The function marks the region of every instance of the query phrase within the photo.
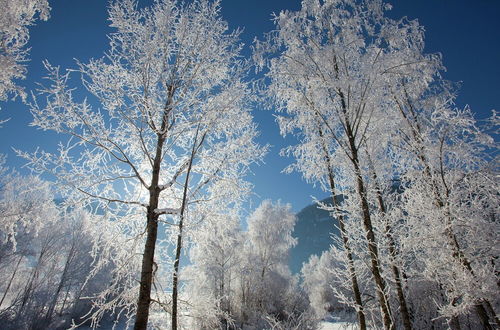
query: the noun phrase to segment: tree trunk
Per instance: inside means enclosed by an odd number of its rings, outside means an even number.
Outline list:
[[[172,322],[171,326],[172,330],[176,330],[178,326],[178,295],[178,281],[179,261],[181,252],[182,236],[182,231],[183,221],[181,218],[179,225],[179,233],[177,239],[176,253],[174,263],[173,283],[172,300]]]
[[[76,315],[77,310],[79,301],[80,301],[85,289],[86,284],[84,281],[83,285],[80,285],[78,290],[75,296],[72,300],[71,304],[71,311],[68,313],[72,316]],[[61,312],[62,314],[62,309]]]
[[[151,300],[151,289],[153,278],[153,273],[154,257],[157,237],[158,223],[158,214],[154,212],[158,207],[158,203],[160,191],[158,186],[162,149],[164,139],[159,135],[157,146],[156,155],[153,166],[152,182],[149,189],[150,191],[149,205],[147,209],[147,225],[146,229],[147,233],[142,262],[139,294],[136,317],[134,328],[136,330],[146,330],[149,316],[149,307]]]
[[[185,213],[187,206],[187,196],[189,184],[190,176],[195,155],[197,149],[203,142],[205,135],[201,138],[200,144],[198,145],[198,141],[199,125],[195,135],[192,149],[183,189],[183,195],[181,207],[180,212],[179,227],[179,231],[177,239],[176,253],[174,261],[174,266],[172,292],[172,312],[171,323],[172,330],[177,330],[178,324],[178,283],[179,265],[182,247],[183,228],[184,224]]]
[[[169,116],[172,109],[171,107],[175,91],[175,87],[171,85],[168,88],[168,97],[163,112],[160,131],[157,134],[157,141],[155,155],[152,166],[152,172],[151,183],[148,188],[150,193],[149,202],[147,209],[147,220],[146,229],[147,233],[142,262],[139,295],[134,330],[146,330],[149,316],[149,308],[151,300],[151,291],[153,276],[154,257],[157,237],[159,215],[154,211],[158,208],[159,198],[161,190],[159,186],[159,178],[163,153],[163,146],[167,135]]]
[[[150,295],[153,277],[153,269],[155,248],[157,236],[158,223],[157,222],[157,216],[154,211],[157,207],[152,208],[151,204],[148,208],[147,223],[147,234],[144,251],[142,263],[139,296],[135,323],[134,328],[136,330],[146,330],[149,316],[149,307],[151,299]]]
[[[390,330],[394,329],[394,325],[392,321],[389,301],[386,296],[386,287],[384,279],[382,278],[377,246],[371,220],[370,212],[359,162],[358,149],[356,145],[356,135],[357,130],[353,130],[353,126],[350,121],[348,113],[348,107],[344,93],[340,89],[336,92],[340,96],[341,104],[341,109],[343,113],[343,126],[347,139],[347,147],[350,153],[349,157],[353,167],[357,193],[360,199],[363,218],[363,223],[366,234],[369,255],[371,262],[371,271],[374,278],[377,289],[377,294],[382,313],[382,317],[385,329]],[[335,59],[335,69],[338,74],[338,68]],[[362,117],[356,115],[358,119]]]
[[[47,311],[45,319],[46,319],[47,324],[50,323],[60,293],[66,281],[67,271],[68,273],[69,266],[74,256],[75,250],[75,245],[73,244],[77,243],[73,241],[67,258],[65,264],[59,283],[55,293]]]
[[[469,261],[462,251],[452,227],[452,216],[448,206],[443,202],[436,187],[436,202],[439,208],[444,208],[445,214],[446,223],[446,227],[445,232],[448,239],[449,243],[452,248],[452,256],[455,260],[457,262],[475,278],[475,274]],[[482,325],[484,330],[491,330],[493,329],[489,321],[489,316],[481,302],[480,302],[473,306]],[[483,300],[487,303],[490,303],[486,300]]]
[[[490,315],[495,321],[497,328],[500,329],[500,323],[499,319],[492,306],[490,302],[486,300],[485,299],[484,303],[486,307],[486,308]]]
[[[18,319],[22,316],[27,305],[29,305],[32,298],[31,296],[32,294],[34,282],[38,277],[39,268],[42,261],[44,257],[46,252],[45,247],[43,247],[40,253],[35,267],[32,271],[30,275],[30,279],[28,281],[22,294],[21,305],[19,309],[16,313],[16,319]]]
[[[350,126],[347,126],[351,155],[351,160],[354,168],[354,172],[356,179],[357,192],[360,200],[363,218],[363,223],[366,234],[367,243],[371,264],[371,271],[375,281],[377,289],[377,294],[382,312],[383,321],[385,329],[395,329],[391,318],[391,314],[389,302],[386,296],[386,285],[384,279],[382,278],[378,250],[372,224],[370,212],[363,180],[359,163],[358,151],[351,130]]]
[[[466,270],[470,272],[472,276],[475,276],[474,272],[470,264],[470,263],[461,250],[456,237],[451,228],[451,223],[450,223],[447,231],[447,235],[452,246],[454,250],[452,254],[456,261],[460,263]],[[490,323],[488,314],[485,308],[480,302],[473,306],[475,310],[482,325],[484,330],[492,330],[493,328]],[[488,304],[490,303],[487,300],[484,301]],[[450,220],[447,215],[448,221]]]
[[[459,320],[457,316],[453,316],[455,317],[451,317],[448,323],[450,328],[450,329],[455,330],[461,330],[461,328]]]
[[[343,242],[343,244],[347,254],[348,264],[348,268],[350,276],[351,284],[355,300],[356,306],[357,316],[360,330],[366,330],[366,320],[360,291],[356,273],[353,260],[352,253],[345,228],[344,218],[338,212],[338,218],[337,218],[339,225]],[[332,192],[332,198],[335,200],[336,195]],[[334,206],[337,208],[337,205]]]
[[[358,165],[356,165],[357,187],[358,194],[361,199],[361,204],[363,215],[363,222],[366,233],[366,236],[371,263],[371,269],[377,288],[377,293],[382,313],[384,326],[387,330],[394,329],[390,313],[390,306],[385,292],[386,288],[385,282],[381,274],[381,269],[379,261],[378,250],[370,216],[368,203],[366,197],[363,180],[361,176],[360,170]]]
[[[66,304],[71,287],[70,285],[66,290],[62,304],[62,305],[59,311],[58,315],[61,316],[62,316],[64,310],[66,306]]]
[[[337,216],[336,218],[338,222],[344,249],[346,252],[348,263],[348,270],[354,297],[355,299],[358,322],[360,330],[366,330],[366,318],[365,318],[362,300],[358,282],[351,249],[345,227],[345,220],[342,214],[341,214],[337,199],[339,197],[336,193],[333,169],[331,167],[331,160],[330,155],[324,143],[322,144],[326,165],[328,172],[328,176],[333,205]],[[318,123],[320,137],[323,138],[323,133]]]
[[[402,319],[405,330],[410,330],[412,329],[410,317],[404,293],[399,269],[395,263],[394,257],[391,257],[392,270],[395,280],[397,292],[400,309]],[[390,242],[390,248],[389,246],[391,256],[394,256],[395,250],[393,245],[392,247]]]
[[[489,317],[485,309],[482,304],[479,303],[474,306],[477,314],[478,314],[480,320],[484,330],[493,330],[493,328],[491,324],[489,322]]]
[[[406,330],[412,330],[410,317],[403,289],[400,271],[396,264],[396,254],[397,256],[396,246],[392,234],[391,235],[392,230],[390,225],[386,223],[385,233],[388,240],[391,266],[396,285],[396,289],[398,297],[399,305],[404,328]],[[379,205],[379,209],[383,217],[385,217],[387,211],[382,194],[381,188],[378,182],[378,178],[370,156],[367,150],[367,154],[371,169],[376,191],[377,199]]]

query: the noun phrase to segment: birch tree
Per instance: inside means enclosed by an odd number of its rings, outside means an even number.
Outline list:
[[[196,205],[207,199],[223,198],[229,194],[239,195],[246,193],[248,186],[240,182],[249,165],[261,157],[264,151],[253,142],[257,132],[249,110],[250,89],[243,79],[247,66],[240,56],[241,46],[238,41],[238,32],[228,32],[227,23],[220,18],[220,1],[199,0],[188,3],[169,0],[155,2],[152,6],[139,9],[136,0],[113,1],[109,10],[111,26],[116,29],[110,36],[110,48],[103,58],[77,64],[85,91],[89,95],[89,99],[79,100],[70,81],[71,70],[64,72],[46,62],[50,84],[41,88],[39,92],[45,99],[42,105],[35,100],[30,107],[34,117],[33,125],[45,130],[51,130],[71,136],[66,143],[61,144],[57,153],[39,152],[24,155],[35,170],[53,173],[68,192],[77,192],[83,203],[99,203],[99,207],[114,213],[142,214],[145,236],[135,316],[135,329],[145,329],[148,322],[151,292],[156,272],[155,252],[159,223],[165,223],[176,247],[172,268],[171,327],[176,330],[178,323],[179,260],[181,255],[185,227],[190,218],[195,219]]]
[[[375,234],[368,194],[370,178],[366,170],[367,159],[364,154],[367,140],[374,135],[374,121],[387,117],[388,90],[394,73],[404,73],[407,68],[414,66],[423,67],[427,64],[412,56],[420,50],[422,39],[421,29],[415,21],[395,21],[384,17],[384,11],[390,7],[379,1],[322,1],[312,0],[302,2],[302,9],[297,12],[283,12],[275,18],[277,30],[270,33],[267,41],[256,46],[258,56],[262,50],[275,51],[279,55],[265,63],[257,56],[261,64],[269,68],[268,76],[271,80],[268,93],[278,111],[287,113],[279,121],[282,133],[296,133],[300,139],[299,144],[288,149],[289,153],[297,157],[297,163],[293,166],[308,177],[317,180],[314,173],[318,162],[323,164],[321,181],[333,193],[335,174],[346,184],[337,187],[351,187],[355,192],[365,234],[366,245],[385,329],[394,328],[386,282],[383,275],[379,253],[379,238]],[[361,301],[356,298],[360,327],[365,327]],[[355,272],[351,271],[354,296],[357,291],[354,284]],[[334,168],[340,162],[345,162],[351,166]],[[344,243],[344,247],[349,255],[349,250]]]
[[[495,292],[492,288],[496,264],[491,254],[480,251],[483,244],[478,237],[487,237],[487,241],[495,240],[497,210],[491,205],[497,205],[498,198],[490,190],[497,186],[495,160],[487,161],[495,148],[491,138],[481,132],[468,110],[454,109],[455,91],[439,77],[443,68],[440,55],[424,54],[423,30],[416,21],[386,19],[382,14],[386,8],[381,1],[304,1],[300,12],[283,12],[276,17],[277,30],[268,34],[268,40],[256,45],[257,60],[269,69],[270,86],[267,93],[276,109],[285,113],[277,119],[283,134],[296,134],[300,143],[285,150],[284,154],[293,155],[297,161],[288,169],[301,171],[306,179],[320,184],[332,193],[335,187],[349,198],[340,210],[338,205],[325,206],[337,216],[347,214],[350,223],[363,228],[351,231],[346,253],[368,260],[385,328],[394,328],[396,317],[390,313],[390,293],[387,274],[381,272],[385,267],[393,273],[402,325],[407,329],[412,327],[403,284],[402,260],[419,267],[410,267],[412,288],[418,287],[423,274],[427,283],[434,281],[434,289],[442,298],[435,301],[436,312],[447,319],[450,327],[459,329],[463,316],[473,311],[478,317],[471,322],[488,330],[498,322],[495,311],[496,299],[485,292]],[[403,200],[391,199],[383,190],[391,189],[393,179],[402,180]],[[259,57],[261,51],[270,51],[273,55],[267,61]],[[360,249],[359,233],[364,234],[364,251]],[[417,305],[417,300],[427,288],[410,299]],[[360,327],[362,322],[359,312],[361,304],[356,302]],[[397,256],[399,247],[403,247],[402,256]],[[358,276],[361,271],[349,272]]]

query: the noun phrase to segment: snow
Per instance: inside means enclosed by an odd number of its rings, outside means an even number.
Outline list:
[[[321,322],[320,323],[319,330],[351,330],[357,329],[356,324],[351,323],[347,322],[333,322],[323,321]]]
[[[357,324],[356,322],[352,321],[350,317],[346,319],[346,315],[340,316],[336,316],[330,315],[326,317],[320,322],[318,329],[321,330],[353,330],[358,329]]]

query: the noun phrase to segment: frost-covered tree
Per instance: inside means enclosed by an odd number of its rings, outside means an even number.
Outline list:
[[[407,70],[424,70],[429,63],[414,55],[421,51],[422,31],[417,22],[404,20],[396,21],[383,16],[388,7],[381,1],[363,1],[337,0],[325,1],[311,0],[302,2],[302,9],[297,12],[283,12],[275,18],[277,29],[269,34],[267,42],[257,44],[257,55],[268,50],[277,55],[259,63],[269,68],[268,76],[271,82],[267,93],[278,110],[287,113],[278,120],[283,134],[297,134],[301,143],[288,149],[288,153],[296,157],[297,163],[291,168],[301,171],[310,181],[319,181],[333,194],[351,194],[358,202],[357,208],[365,234],[367,254],[385,328],[389,329],[394,326],[392,317],[387,284],[383,274],[379,248],[380,237],[374,224],[373,210],[370,205],[369,192],[371,176],[367,170],[368,160],[365,150],[370,139],[383,144],[378,138],[383,132],[379,129],[383,118],[387,118],[391,99],[390,88],[396,75],[404,75]],[[361,299],[356,299],[360,327],[364,327]],[[402,309],[405,329],[411,327],[408,314]],[[355,272],[351,271],[354,295],[356,295]],[[334,193],[333,187],[337,188],[340,193]],[[322,164],[319,172],[317,164]]]
[[[328,312],[333,313],[337,312],[345,306],[345,304],[340,304],[334,293],[333,286],[334,280],[332,272],[337,272],[335,265],[335,260],[331,255],[330,251],[326,251],[320,256],[312,255],[308,261],[304,263],[301,271],[301,275],[303,279],[302,287],[308,296],[312,308],[318,318],[323,318]]]
[[[235,321],[237,303],[235,298],[236,292],[236,279],[241,262],[241,252],[243,248],[243,238],[238,214],[233,211],[228,213],[226,209],[225,213],[214,214],[205,221],[203,225],[197,228],[194,233],[194,243],[189,252],[192,264],[186,271],[185,277],[189,281],[187,288],[191,306],[190,313],[193,320],[193,327],[200,328],[206,328],[234,326]]]
[[[295,217],[288,206],[266,200],[247,219],[248,231],[242,231],[236,208],[230,213],[221,212],[195,231],[196,241],[190,253],[193,263],[187,271],[186,278],[190,279],[187,285],[192,307],[189,314],[193,319],[192,328],[242,328],[246,327],[284,329],[308,329],[316,320],[310,315],[307,301],[301,293],[297,277],[292,276],[288,267],[288,253],[297,241],[291,235],[295,222]],[[224,222],[216,217],[226,218]]]
[[[55,218],[56,208],[53,199],[53,195],[49,183],[35,176],[28,176],[24,177],[14,172],[10,172],[5,165],[5,157],[0,157],[0,241],[5,253],[14,252],[17,248],[17,236],[24,232],[36,234],[42,227]],[[0,261],[4,253],[0,252]]]
[[[490,156],[496,153],[493,139],[480,130],[469,109],[462,110],[454,108],[454,96],[448,84],[440,85],[437,93],[430,94],[415,87],[416,82],[406,79],[401,82],[404,92],[396,96],[397,104],[396,110],[403,120],[400,129],[400,152],[404,154],[400,163],[404,163],[402,177],[405,182],[402,206],[407,214],[409,239],[405,245],[421,263],[409,272],[435,282],[441,290],[444,298],[439,304],[439,314],[447,318],[451,327],[459,328],[460,316],[474,311],[482,327],[488,329],[499,322],[494,309],[498,299],[490,295],[496,282],[495,263],[497,251],[485,249],[485,245],[495,246],[498,223],[498,194],[494,193],[498,186],[496,160]]]
[[[237,32],[228,32],[227,23],[220,18],[220,1],[199,0],[187,3],[173,0],[158,1],[149,7],[139,9],[136,0],[113,1],[109,10],[111,25],[117,30],[110,35],[110,48],[104,58],[77,64],[87,93],[97,102],[79,101],[71,86],[70,74],[46,63],[51,83],[39,91],[45,97],[43,104],[33,102],[31,109],[36,127],[70,135],[70,140],[60,145],[58,153],[39,152],[25,155],[35,170],[53,173],[70,194],[86,203],[119,217],[126,214],[134,225],[130,231],[144,244],[135,316],[135,329],[146,329],[150,306],[153,301],[171,312],[172,330],[177,328],[179,269],[185,227],[192,221],[200,221],[204,218],[199,211],[205,200],[223,199],[230,195],[237,197],[247,192],[249,186],[240,180],[249,165],[261,157],[264,151],[253,142],[257,132],[249,109],[250,89],[243,79],[247,66],[241,58]],[[160,301],[150,296],[155,280],[165,265],[154,258],[160,222],[167,231],[167,238],[176,246],[173,261],[166,267],[172,267],[171,302]],[[129,307],[132,299],[129,294],[126,300]],[[111,309],[115,307],[108,304],[101,307]],[[144,222],[137,222],[141,216]]]
[[[363,263],[347,273],[354,260],[364,260],[369,267],[373,281],[363,289],[357,288],[362,295],[378,295],[378,307],[369,296],[365,301],[344,299],[358,311],[359,324],[363,327],[361,308],[368,313],[379,307],[385,328],[392,328],[400,322],[404,328],[438,326],[437,316],[445,318],[451,327],[458,328],[466,316],[474,315],[470,323],[488,329],[498,322],[495,310],[498,300],[486,292],[494,292],[496,260],[495,251],[485,252],[483,241],[493,247],[498,225],[498,194],[491,193],[497,188],[495,160],[488,160],[496,151],[491,139],[478,128],[468,110],[453,109],[454,91],[440,77],[442,66],[440,56],[424,54],[423,29],[416,21],[392,20],[384,17],[385,6],[382,1],[311,1],[302,2],[302,9],[297,12],[283,12],[276,17],[277,29],[269,34],[267,40],[256,45],[256,59],[269,70],[270,85],[266,92],[275,107],[285,113],[278,121],[283,134],[296,134],[300,143],[285,150],[284,154],[293,155],[297,161],[288,169],[300,171],[310,182],[319,183],[334,196],[334,205],[322,205],[336,216],[349,244],[343,243],[347,258],[338,256],[334,267],[345,277],[350,277],[354,298],[356,294],[353,274],[365,284]],[[434,307],[419,308],[420,300],[430,302]],[[345,198],[341,207],[336,201],[335,196],[342,194]],[[267,51],[273,55],[267,58],[258,56]],[[337,289],[339,298],[344,294]],[[389,311],[399,308],[396,314]]]
[[[268,324],[280,328],[276,323],[288,324],[290,328],[300,327],[310,321],[306,315],[307,309],[304,298],[300,293],[297,278],[292,275],[288,267],[288,255],[290,250],[296,243],[296,239],[292,237],[292,234],[296,219],[289,206],[267,200],[262,202],[247,220],[248,229],[244,234],[243,250],[241,248],[241,262],[238,278],[236,282],[237,290],[238,318],[241,324],[249,324],[260,327],[264,327]]]
[[[0,100],[6,100],[11,95],[15,96],[19,95],[23,97],[25,94],[22,88],[17,85],[15,81],[26,77],[26,67],[24,63],[28,60],[29,49],[25,48],[29,38],[29,32],[28,27],[34,24],[37,18],[44,20],[48,20],[50,8],[47,0],[0,0],[0,6],[1,10],[0,17]]]
[[[71,319],[79,319],[91,310],[91,302],[81,297],[96,294],[111,281],[102,271],[92,279],[86,277],[91,269],[93,260],[92,255],[93,217],[83,209],[54,202],[54,195],[47,182],[32,176],[21,176],[15,172],[2,177],[2,185],[0,189],[1,221],[0,234],[0,315],[0,328],[5,329],[18,329],[51,328],[63,325],[69,327]]]
[[[283,205],[279,202],[274,204],[269,200],[264,200],[248,219],[248,229],[247,233],[250,246],[254,247],[249,252],[256,257],[252,258],[254,266],[260,275],[261,279],[265,278],[268,272],[272,269],[277,269],[287,264],[287,260],[289,251],[296,243],[296,239],[292,237],[292,234],[296,219],[295,215],[291,212],[291,205],[287,204]]]
[[[4,285],[1,288],[0,309],[3,309],[3,313],[12,306],[10,302],[16,294],[20,297],[20,292],[16,289],[20,276],[29,257],[35,257],[36,251],[32,242],[42,230],[56,220],[58,213],[53,200],[53,196],[49,184],[34,176],[23,177],[5,167],[5,159],[3,156],[0,160],[0,265]],[[25,296],[30,297],[31,293],[28,289]],[[25,277],[29,278],[26,272]],[[10,306],[5,307],[9,302]]]

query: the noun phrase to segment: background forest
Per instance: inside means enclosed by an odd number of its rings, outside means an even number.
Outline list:
[[[283,10],[273,16],[274,29],[256,37],[249,49],[241,41],[242,30],[232,30],[221,14],[221,0],[160,0],[144,3],[133,0],[113,0],[108,3],[108,49],[90,60],[77,60],[68,68],[44,60],[45,78],[33,89],[27,87],[30,27],[52,17],[48,0],[0,0],[0,98],[3,110],[15,101],[31,114],[31,126],[52,137],[42,140],[36,150],[14,149],[24,168],[9,167],[6,155],[0,155],[0,329],[64,329],[82,327],[153,329],[320,329],[337,324],[364,329],[500,329],[499,218],[498,117],[495,111],[478,121],[470,108],[457,106],[458,84],[445,79],[442,55],[424,51],[424,28],[417,20],[388,16],[392,6],[380,0],[303,0],[297,10]],[[276,151],[271,141],[262,141],[261,134],[256,118],[259,108],[271,112],[285,144],[279,153],[288,160],[283,172],[298,177],[325,196],[296,215],[291,204],[262,198],[255,207],[253,171],[258,166],[265,168],[266,154]],[[13,123],[0,112],[2,131]],[[290,184],[288,190],[302,189]]]

